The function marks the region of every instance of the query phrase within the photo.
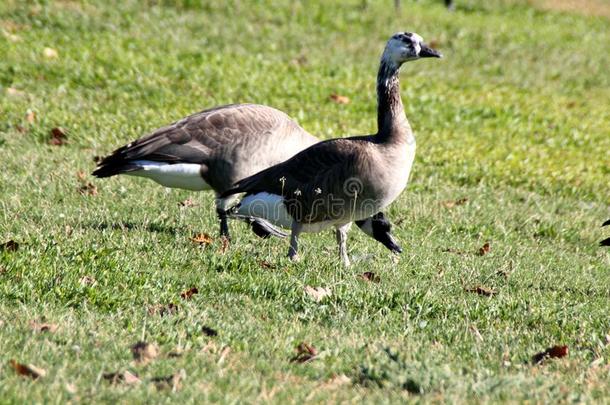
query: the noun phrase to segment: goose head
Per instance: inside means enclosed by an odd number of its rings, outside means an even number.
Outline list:
[[[441,58],[442,54],[425,44],[423,38],[419,35],[415,33],[405,32],[400,32],[393,35],[388,41],[383,54],[382,59],[390,62],[396,66],[399,66],[408,61],[416,60],[422,58],[426,58],[430,57]]]

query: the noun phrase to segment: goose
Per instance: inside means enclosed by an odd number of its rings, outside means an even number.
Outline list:
[[[377,133],[373,135],[333,139],[321,142],[311,146],[285,161],[239,181],[230,189],[222,193],[222,198],[241,194],[241,200],[229,210],[229,215],[258,217],[291,230],[290,245],[287,255],[293,260],[298,260],[298,239],[301,232],[317,232],[335,226],[340,257],[344,265],[350,265],[346,244],[347,234],[351,222],[367,218],[382,210],[398,197],[406,186],[415,156],[415,138],[405,114],[400,94],[399,71],[403,63],[423,58],[442,57],[440,53],[427,46],[419,34],[407,32],[398,32],[389,39],[382,54],[377,79]]]
[[[213,190],[217,197],[241,179],[287,159],[320,140],[307,132],[283,112],[268,106],[253,104],[232,104],[201,111],[153,132],[117,149],[99,162],[92,174],[100,179],[122,174],[147,178],[167,187],[198,191]],[[391,224],[381,212],[357,222],[358,227],[394,253],[400,253],[402,249],[391,234]],[[273,235],[282,237],[286,235],[260,218],[244,218],[258,236],[265,237]],[[216,211],[219,218],[221,235],[230,238],[225,208],[231,204],[231,199],[216,198]]]

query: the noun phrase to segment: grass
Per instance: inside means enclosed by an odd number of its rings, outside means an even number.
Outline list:
[[[13,239],[21,245],[17,251],[0,250],[0,402],[191,402],[412,401],[435,402],[606,402],[610,396],[610,364],[608,302],[610,295],[610,254],[596,245],[604,235],[598,225],[610,216],[608,109],[610,94],[609,57],[602,47],[610,41],[610,21],[602,16],[574,14],[532,7],[527,1],[457,1],[458,11],[448,14],[439,1],[404,2],[400,15],[386,2],[267,2],[147,2],[22,2],[10,0],[0,5],[0,157],[0,243]],[[285,260],[286,241],[260,241],[238,224],[231,224],[236,241],[222,254],[219,240],[202,249],[188,239],[197,231],[217,235],[212,195],[165,189],[141,179],[121,178],[100,181],[76,175],[93,170],[93,159],[153,129],[203,108],[234,102],[256,102],[280,107],[321,138],[375,132],[374,78],[382,46],[391,32],[415,30],[442,50],[446,59],[407,64],[402,72],[402,90],[408,116],[418,135],[418,153],[409,189],[387,210],[405,251],[398,260],[355,230],[350,235],[351,269],[341,269],[332,234],[303,237],[302,262],[294,264]],[[129,347],[140,339],[158,345],[161,355],[146,365],[133,363]],[[531,355],[557,344],[569,345],[569,357],[532,366]],[[178,390],[157,390],[150,379],[183,370],[187,376]],[[44,368],[48,374],[36,381],[17,375],[8,363],[10,359]],[[101,374],[126,369],[140,376],[141,385],[109,384]],[[290,362],[300,341],[316,346],[318,359],[302,364]],[[59,125],[68,132],[68,145],[49,146],[49,131]],[[329,288],[332,294],[318,303],[304,293],[304,286]],[[31,321],[57,324],[55,333],[32,331]],[[332,92],[350,97],[350,105],[337,105],[328,99]],[[162,316],[149,310],[175,303],[178,311]],[[466,290],[478,285],[496,291],[490,298]],[[97,196],[78,192],[86,181],[97,187]],[[382,280],[373,284],[357,277],[369,270]],[[200,291],[188,301],[180,293],[194,286]],[[465,197],[468,202],[449,208],[442,202]],[[475,253],[488,241],[492,250],[482,257]],[[198,204],[188,209],[177,205],[188,197]],[[55,59],[43,56],[46,47],[58,51]],[[203,326],[215,328],[219,336],[206,336]],[[181,357],[167,356],[178,347]]]

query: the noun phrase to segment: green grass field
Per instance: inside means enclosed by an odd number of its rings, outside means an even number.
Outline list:
[[[391,0],[211,2],[94,2],[6,0],[0,3],[0,244],[15,240],[20,248],[0,251],[0,402],[231,402],[415,401],[430,402],[610,402],[610,250],[597,245],[610,231],[599,227],[610,215],[610,53],[610,20],[593,6],[581,14],[549,9],[549,2],[458,0],[456,13],[447,13],[440,0],[402,1],[402,11],[394,11]],[[405,251],[399,259],[354,228],[348,245],[354,266],[342,269],[332,232],[302,237],[302,261],[293,264],[286,259],[287,240],[259,240],[240,223],[231,223],[235,242],[223,253],[211,194],[165,189],[147,180],[122,177],[102,181],[89,177],[95,157],[192,112],[222,104],[251,101],[281,108],[320,139],[375,132],[375,77],[380,54],[387,38],[397,30],[416,31],[444,53],[445,59],[405,64],[401,77],[403,101],[418,141],[418,152],[409,187],[387,211]],[[135,363],[129,347],[141,339],[157,346],[159,355],[148,363]],[[531,356],[553,345],[568,345],[569,356],[532,365]],[[317,357],[307,363],[291,362],[301,341],[316,347]],[[18,374],[10,360],[47,370],[38,380]],[[140,383],[107,381],[103,373],[128,371],[139,376]],[[160,386],[155,379],[181,372],[183,379],[174,389]],[[50,145],[50,130],[64,127],[68,144]],[[304,291],[306,286],[327,288],[331,294],[317,302]],[[207,247],[196,246],[189,238],[204,231],[216,239]],[[381,278],[378,284],[358,277],[368,270]],[[349,96],[350,104],[333,103],[330,94]],[[188,300],[180,296],[192,286],[199,291]],[[478,287],[494,291],[490,297],[470,291]],[[485,256],[476,254],[486,242],[492,248]],[[39,331],[41,322],[52,324],[52,331]],[[191,197],[194,207],[178,205]],[[583,1],[603,8],[597,0]]]

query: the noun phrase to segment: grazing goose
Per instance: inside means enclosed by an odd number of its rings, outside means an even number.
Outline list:
[[[237,181],[287,159],[309,146],[320,142],[282,112],[268,106],[249,104],[237,104],[218,107],[197,113],[158,130],[116,150],[100,162],[93,175],[100,178],[123,174],[149,178],[164,186],[198,191],[205,190],[214,190],[217,196],[228,189]],[[391,225],[381,212],[373,217],[358,221],[357,225],[366,233],[395,253],[403,251],[390,234]],[[255,218],[245,218],[257,235],[264,237],[271,235],[286,236],[263,220]],[[217,214],[220,220],[221,235],[229,237],[229,233],[226,214],[223,208],[231,204],[232,197],[228,201],[216,198]]]
[[[234,188],[222,193],[222,197],[245,192],[240,202],[230,211],[234,215],[260,217],[282,227],[291,227],[291,238],[288,256],[292,259],[297,259],[299,233],[304,232],[316,232],[335,226],[340,255],[344,264],[349,265],[346,244],[346,234],[351,222],[368,218],[386,207],[395,200],[406,186],[415,154],[415,139],[404,112],[399,85],[399,68],[405,62],[427,57],[441,57],[440,53],[427,46],[418,34],[403,32],[393,35],[389,40],[382,55],[377,80],[378,112],[377,116],[378,132],[374,135],[327,140],[311,146],[288,160],[237,182]]]
[[[608,239],[605,239],[600,242],[600,246],[610,246],[610,238],[606,238]],[[602,227],[610,225],[610,219],[606,221],[602,224]]]

